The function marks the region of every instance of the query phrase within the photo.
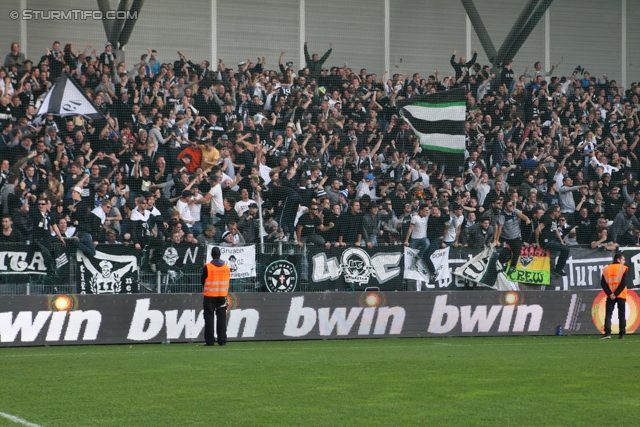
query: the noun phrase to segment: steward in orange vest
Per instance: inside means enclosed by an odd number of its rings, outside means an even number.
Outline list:
[[[607,339],[611,338],[611,320],[614,308],[616,305],[618,309],[619,329],[619,339],[623,339],[626,331],[626,314],[627,282],[627,276],[628,268],[625,264],[625,256],[621,253],[615,253],[613,259],[613,263],[604,268],[602,272],[601,286],[607,295],[606,306],[604,334],[601,339]]]
[[[204,320],[205,324],[204,332],[205,346],[213,346],[216,341],[214,326],[214,315],[216,319],[217,341],[220,346],[226,345],[227,336],[226,331],[226,312],[230,278],[230,269],[223,260],[220,259],[221,253],[219,247],[213,247],[211,251],[212,261],[204,266],[202,272]]]

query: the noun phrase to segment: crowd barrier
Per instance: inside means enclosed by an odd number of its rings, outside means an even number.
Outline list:
[[[510,291],[506,292],[394,292],[370,291],[355,293],[326,292],[322,293],[231,293],[228,298],[228,341],[403,337],[484,336],[579,334],[597,334],[603,332],[606,296],[604,292],[573,290],[565,292]],[[202,294],[137,294],[133,295],[66,295],[8,296],[0,297],[0,346],[124,344],[203,341],[203,325]],[[635,333],[640,323],[639,309],[640,299],[635,291],[630,290],[627,300],[627,334]],[[614,334],[618,332],[618,314],[614,312],[612,329]]]
[[[231,267],[231,291],[235,293],[262,292],[291,292],[410,291],[425,290],[436,291],[466,289],[509,290],[561,290],[600,289],[601,269],[611,262],[612,251],[573,246],[565,270],[567,277],[552,276],[549,271],[554,262],[554,254],[547,251],[522,248],[516,272],[507,277],[504,272],[505,250],[487,249],[482,251],[451,247],[436,251],[431,258],[440,274],[437,281],[430,283],[422,260],[413,260],[416,251],[402,246],[382,246],[371,249],[355,247],[325,249],[320,246],[300,246],[281,243],[235,247],[222,247],[222,257]],[[210,260],[210,246],[185,244],[165,246],[143,251],[124,245],[98,245],[96,255],[90,258],[69,244],[44,256],[36,245],[18,244],[0,244],[0,295],[80,294],[201,293],[201,273],[203,265]],[[634,287],[640,286],[640,248],[624,248]]]

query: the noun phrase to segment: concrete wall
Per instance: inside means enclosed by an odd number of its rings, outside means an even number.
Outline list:
[[[293,60],[296,68],[301,66],[300,5],[302,0],[238,0],[232,1],[214,0],[218,17],[214,21],[218,46],[211,46],[211,1],[193,0],[176,1],[154,0],[145,3],[126,50],[128,64],[136,62],[148,46],[157,49],[161,61],[177,60],[176,50],[182,50],[194,61],[208,59],[215,64],[218,58],[211,58],[213,51],[231,67],[250,57],[267,56],[267,67],[275,68],[280,51],[286,51],[285,60]],[[628,62],[622,65],[621,27],[622,5],[621,0],[557,0],[550,7],[550,63],[558,63],[564,55],[558,74],[569,74],[579,63],[599,78],[607,71],[612,78],[621,79],[623,65],[628,73],[628,83],[640,79],[640,63],[632,48],[640,43],[640,9],[635,1],[627,0],[627,36]],[[458,0],[390,0],[390,72],[432,74],[437,67],[444,76],[453,73],[448,59],[456,48],[463,55],[466,51],[466,15]],[[346,60],[355,71],[363,68],[381,75],[385,68],[384,51],[384,0],[305,0],[304,29],[310,52],[324,53],[333,42],[334,50],[326,65],[342,65]],[[79,50],[90,44],[102,51],[106,39],[101,21],[32,21],[27,21],[27,45],[22,47],[31,59],[37,60],[53,40],[70,43]],[[476,5],[497,50],[501,45],[527,0],[496,0],[492,1],[476,1]],[[526,65],[545,58],[545,26],[543,18],[515,58],[515,71],[522,74]],[[20,10],[20,0],[5,0],[0,3],[0,56],[4,57],[12,41],[20,41],[20,20],[11,20],[9,11]],[[96,1],[82,2],[75,0],[55,0],[55,9],[64,10],[84,8],[97,9]],[[478,47],[480,64],[489,64],[476,35],[472,30],[470,47]],[[25,0],[29,9],[50,9],[52,2],[42,0]],[[117,7],[117,1],[111,0],[112,9]]]

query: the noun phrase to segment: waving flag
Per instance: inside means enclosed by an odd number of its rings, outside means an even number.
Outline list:
[[[94,105],[84,92],[77,84],[67,73],[63,73],[58,79],[49,92],[43,101],[38,112],[38,117],[48,114],[51,114],[64,117],[69,116],[81,115],[93,120],[104,119],[103,115]]]
[[[398,101],[397,105],[401,108],[400,113],[409,124],[418,137],[422,148],[426,153],[427,157],[439,163],[444,163],[450,165],[462,165],[464,160],[465,142],[465,126],[466,104],[465,91],[461,89],[455,89]]]

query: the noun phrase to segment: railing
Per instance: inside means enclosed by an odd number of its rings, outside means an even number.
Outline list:
[[[51,252],[55,261],[46,268],[43,260],[40,264],[31,247],[24,244],[0,244],[0,295],[80,294],[86,287],[87,263],[71,245]],[[279,260],[290,260],[295,266],[298,282],[293,292],[347,292],[356,290],[412,291],[418,289],[444,290],[466,289],[468,284],[457,277],[446,282],[416,287],[416,281],[404,279],[403,270],[391,286],[388,281],[384,290],[369,284],[358,287],[345,285],[344,281],[328,280],[312,281],[313,254],[324,253],[329,258],[336,255],[334,249],[318,251],[319,247],[307,246],[302,247],[282,242],[257,244],[255,249],[255,277],[233,279],[230,284],[230,291],[235,293],[256,292],[268,292],[265,273],[269,265]],[[175,266],[156,269],[152,263],[154,251],[134,251],[121,245],[101,245],[103,251],[116,254],[111,257],[94,260],[93,276],[99,276],[99,265],[107,260],[112,261],[114,272],[120,253],[130,258],[132,253],[136,254],[137,262],[127,283],[139,284],[130,292],[149,293],[198,293],[202,292],[201,279],[201,267],[204,263],[205,246],[198,246],[201,257],[187,268]],[[580,247],[580,254],[576,251],[567,267],[568,278],[556,280],[548,289],[599,289],[599,267],[608,264],[612,252]],[[627,258],[634,278],[640,268],[640,248],[620,248],[629,252]],[[456,263],[472,255],[457,249],[451,251],[449,268],[453,271]],[[405,249],[401,246],[387,248],[396,253]],[[55,271],[51,271],[51,265],[56,265]],[[401,262],[399,268],[404,268]]]

